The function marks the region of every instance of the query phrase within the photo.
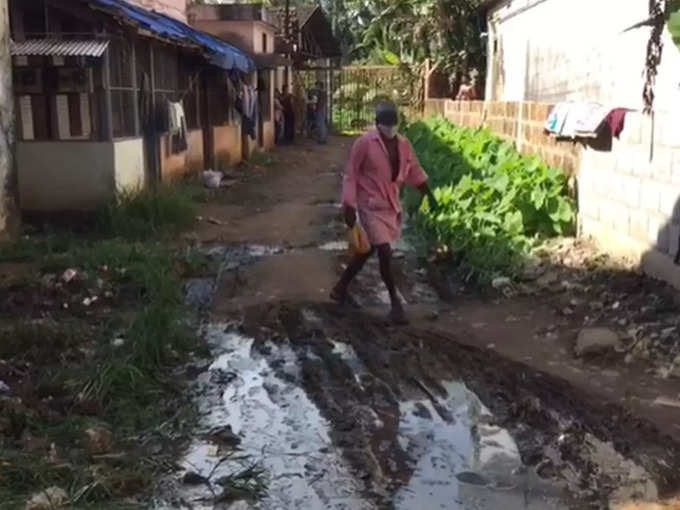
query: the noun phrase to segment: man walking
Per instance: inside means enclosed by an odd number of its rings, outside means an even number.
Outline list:
[[[408,320],[395,286],[392,270],[392,254],[391,245],[401,236],[402,213],[399,192],[404,184],[418,189],[428,197],[431,207],[437,207],[436,201],[428,185],[428,177],[422,169],[408,140],[397,134],[398,114],[396,104],[385,102],[376,107],[376,120],[377,130],[367,133],[354,143],[347,165],[343,185],[342,200],[345,220],[348,227],[353,228],[358,219],[366,233],[372,248],[368,254],[355,256],[346,269],[340,280],[331,293],[331,299],[339,303],[359,307],[348,291],[348,286],[374,252],[378,253],[381,276],[388,290],[391,302],[390,320],[397,324],[407,324]]]

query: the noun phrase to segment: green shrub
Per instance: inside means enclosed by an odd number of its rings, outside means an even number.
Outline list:
[[[487,279],[501,273],[510,274],[517,270],[530,247],[542,239],[573,232],[575,216],[574,201],[567,195],[567,179],[559,169],[549,167],[536,156],[524,156],[517,152],[512,143],[501,140],[486,130],[457,127],[442,118],[434,118],[411,125],[406,132],[422,165],[430,177],[430,184],[441,207],[433,212],[424,203],[417,221],[417,229],[429,244],[451,253],[462,269],[470,276]],[[410,192],[406,197],[407,208],[413,214],[420,204],[418,195]]]

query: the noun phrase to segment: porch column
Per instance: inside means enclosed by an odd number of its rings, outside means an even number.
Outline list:
[[[101,132],[102,141],[109,141],[113,140],[112,102],[110,76],[110,47],[104,54],[102,62],[102,99],[100,104]]]

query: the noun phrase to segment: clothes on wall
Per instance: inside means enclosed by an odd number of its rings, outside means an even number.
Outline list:
[[[171,150],[173,154],[185,151],[188,147],[188,131],[185,112],[182,102],[172,102],[168,101],[168,130],[171,141]]]
[[[258,110],[258,99],[256,89],[242,81],[239,88],[238,98],[236,102],[236,109],[242,117],[242,129],[251,139],[255,140],[257,136]]]
[[[593,102],[579,102],[574,101],[558,103],[552,110],[545,124],[545,130],[559,138],[575,139],[580,138],[596,138],[602,134],[604,129],[608,130],[608,135],[618,138],[623,130],[626,113],[631,110],[623,108],[612,108]]]

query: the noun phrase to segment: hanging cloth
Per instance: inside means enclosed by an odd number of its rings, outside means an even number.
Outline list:
[[[168,101],[168,130],[171,138],[172,152],[177,153],[185,151],[188,147],[188,143],[187,139],[188,135],[188,131],[185,112],[182,102],[172,102]]]

